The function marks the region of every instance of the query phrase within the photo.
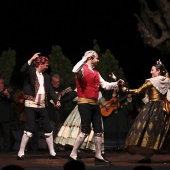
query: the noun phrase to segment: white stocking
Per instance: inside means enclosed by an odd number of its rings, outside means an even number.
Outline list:
[[[103,158],[101,154],[102,148],[102,137],[95,136],[95,145],[96,149],[95,156],[96,158],[103,159]]]
[[[73,159],[77,159],[77,154],[78,150],[84,141],[87,135],[86,134],[81,132],[78,136],[75,142],[74,146],[70,155]]]
[[[24,155],[25,148],[28,142],[29,138],[30,137],[26,135],[28,134],[24,133],[21,141],[20,148],[19,153],[18,151],[18,155],[20,158],[23,154]]]
[[[54,148],[53,135],[52,134],[49,136],[44,136],[46,137],[46,141],[50,152],[50,155],[55,156],[56,154]]]

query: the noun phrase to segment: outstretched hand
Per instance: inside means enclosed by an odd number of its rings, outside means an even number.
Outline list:
[[[108,76],[115,80],[117,79],[117,78],[113,72]]]
[[[120,79],[116,82],[119,84],[124,85],[125,81],[124,83],[124,80]]]
[[[126,87],[122,87],[122,91],[125,92],[126,92],[127,88]]]

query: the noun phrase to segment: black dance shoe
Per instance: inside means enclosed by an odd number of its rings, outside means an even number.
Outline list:
[[[23,160],[21,161],[25,160],[26,160],[26,159],[25,155],[20,156],[22,157],[18,156],[17,155],[17,160]]]
[[[78,159],[75,159],[70,156],[68,158],[69,161],[76,161]]]
[[[109,160],[105,159],[106,158],[100,159],[95,157],[95,164],[111,164],[111,162]]]
[[[54,157],[53,155],[50,155],[50,159],[58,159],[57,155],[55,153]]]
[[[75,159],[70,156],[68,158],[69,161],[81,161],[82,163],[82,160],[77,158]]]
[[[151,163],[151,158],[144,158],[140,160],[139,159],[138,163]]]

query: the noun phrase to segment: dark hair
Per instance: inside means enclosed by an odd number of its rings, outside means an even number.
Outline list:
[[[167,72],[165,66],[162,64],[155,64],[152,66],[155,66],[156,70],[160,70],[160,74],[163,76],[165,76],[165,75]]]
[[[36,67],[37,67],[41,64],[44,64],[48,62],[49,61],[48,57],[44,56],[39,56],[41,57],[38,57],[34,60],[32,61],[32,65]]]

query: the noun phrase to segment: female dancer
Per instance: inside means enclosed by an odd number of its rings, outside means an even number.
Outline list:
[[[147,93],[148,99],[145,98],[146,103],[143,107],[141,111],[136,118],[128,134],[125,143],[125,147],[124,145],[125,150],[132,154],[139,154],[144,156],[144,159],[138,161],[138,163],[151,163],[151,156],[158,151],[167,149],[168,147],[169,141],[167,141],[170,128],[170,123],[169,125],[170,120],[169,111],[167,107],[167,100],[170,96],[170,81],[168,73],[161,61],[159,60],[152,66],[151,71],[152,78],[146,80],[144,84],[140,88],[136,89],[128,89],[125,87],[123,87],[123,91],[125,91],[131,94],[139,94],[144,92]]]

